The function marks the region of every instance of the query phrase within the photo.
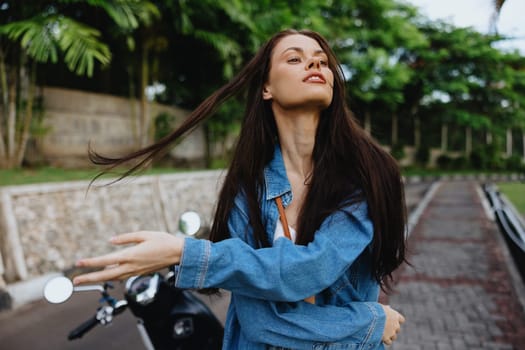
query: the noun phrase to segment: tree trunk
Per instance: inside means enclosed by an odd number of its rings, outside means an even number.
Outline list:
[[[141,74],[141,78],[140,91],[141,95],[140,114],[140,119],[139,134],[141,146],[142,147],[146,146],[148,142],[148,129],[149,119],[148,102],[146,92],[148,81],[149,72],[148,57],[148,49],[144,48],[142,50]],[[146,43],[143,44],[146,45]]]
[[[130,120],[131,128],[134,140],[134,144],[138,147],[142,146],[141,145],[140,130],[140,122],[139,117],[137,114],[137,98],[136,93],[135,76],[134,78],[135,71],[132,64],[129,64],[127,68],[129,89],[130,112],[131,116]]]
[[[443,122],[441,129],[441,148],[442,152],[446,152],[448,148],[448,124],[444,123]]]
[[[418,116],[417,115],[418,110],[418,106],[419,105],[415,104],[411,107],[411,115],[414,119],[414,146],[416,150],[420,147],[421,143],[421,135],[420,120]]]
[[[365,113],[364,128],[365,131],[370,135],[371,135],[371,114],[369,110],[367,109]]]
[[[398,115],[397,113],[393,113],[392,117],[391,126],[391,143],[392,147],[398,144]]]
[[[486,143],[487,145],[491,145],[493,141],[493,138],[492,133],[489,129],[486,134]]]
[[[511,157],[512,155],[513,142],[512,137],[512,128],[511,130],[510,128],[506,130],[506,153],[507,157]]]
[[[24,118],[22,126],[22,130],[19,137],[17,148],[17,152],[15,162],[15,166],[19,167],[21,165],[24,157],[27,144],[30,134],[30,128],[32,120],[33,112],[33,107],[34,95],[36,80],[36,62],[33,62],[30,74],[32,74],[29,81],[27,97],[26,104],[26,109]]]
[[[205,166],[207,169],[211,168],[212,162],[212,140],[210,127],[205,123],[204,122],[203,127],[205,139],[205,152],[204,156]]]
[[[15,154],[15,143],[16,121],[16,84],[13,82],[17,81],[14,79],[15,75],[13,74],[12,79],[9,88],[7,124],[7,161],[7,167],[10,168],[12,167],[12,161]]]
[[[469,126],[467,126],[465,132],[465,154],[468,158],[471,154],[472,150],[472,128]]]
[[[418,150],[421,145],[421,131],[420,120],[418,116],[414,116],[414,147]]]
[[[523,160],[525,163],[525,130],[522,129],[522,150]]]
[[[7,74],[6,67],[3,52],[0,47],[0,88],[2,92],[2,109],[0,112],[0,169],[7,155],[6,150],[6,145],[4,137],[5,133],[4,128],[4,124],[7,118],[8,112],[8,93]]]

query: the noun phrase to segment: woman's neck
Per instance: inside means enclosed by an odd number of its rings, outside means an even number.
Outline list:
[[[312,156],[315,143],[315,137],[320,115],[319,111],[306,111],[302,110],[284,111],[276,111],[274,108],[274,113],[279,135],[280,144],[284,162],[288,175],[296,176],[303,179],[306,182],[312,173],[313,167],[313,161]]]

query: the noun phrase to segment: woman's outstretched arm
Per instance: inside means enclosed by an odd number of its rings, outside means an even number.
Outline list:
[[[240,238],[229,239],[215,243],[204,240],[186,239],[159,232],[142,231],[120,235],[112,239],[112,243],[120,245],[134,243],[135,245],[103,256],[79,260],[78,265],[89,267],[110,267],[100,271],[78,276],[74,280],[75,284],[115,279],[123,279],[131,276],[153,272],[173,264],[179,264],[178,272],[175,283],[177,287],[192,289],[219,287],[243,295],[262,299],[278,301],[298,301],[316,294],[330,286],[339,278],[370,244],[373,233],[372,224],[368,218],[365,203],[360,203],[336,212],[326,219],[316,233],[314,241],[305,246],[295,245],[290,240],[278,239],[272,248],[255,249]],[[232,236],[240,236],[233,232]]]

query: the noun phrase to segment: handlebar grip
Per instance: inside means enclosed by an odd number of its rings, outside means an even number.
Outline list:
[[[74,339],[81,338],[84,334],[90,330],[99,323],[95,315],[91,318],[86,321],[70,332],[68,336],[68,340],[72,340]]]

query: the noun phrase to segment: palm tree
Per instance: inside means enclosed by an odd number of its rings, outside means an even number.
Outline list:
[[[504,4],[506,0],[493,0],[493,6],[494,11],[491,17],[490,25],[489,30],[492,34],[497,32],[497,24],[499,16],[499,15]]]
[[[120,1],[102,0],[62,0],[43,4],[33,5],[12,3],[12,9],[6,24],[0,26],[0,168],[13,168],[21,165],[29,137],[33,113],[33,105],[36,77],[37,63],[57,63],[60,56],[67,68],[78,75],[92,76],[95,64],[107,65],[111,59],[110,49],[102,40],[98,30],[69,17],[60,11],[59,5],[80,7],[87,5],[99,8],[119,27],[126,31],[132,31],[155,16],[159,16],[158,9],[148,0],[124,0]]]
[[[495,9],[498,13],[500,12],[502,7],[505,2],[505,0],[494,0],[494,3]]]

